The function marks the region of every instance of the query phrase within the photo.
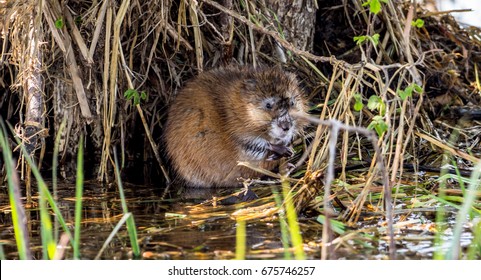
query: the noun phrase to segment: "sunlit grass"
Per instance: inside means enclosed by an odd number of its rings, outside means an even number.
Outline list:
[[[20,193],[18,176],[14,167],[12,153],[8,144],[6,131],[4,122],[0,118],[0,146],[2,150],[2,153],[5,164],[4,164],[7,176],[9,199],[11,210],[15,240],[17,247],[19,258],[24,260],[31,258],[28,236],[29,236],[24,223],[25,219],[25,211],[20,200]]]
[[[52,259],[55,255],[56,248],[56,244],[53,238],[53,230],[52,221],[50,217],[49,210],[47,206],[47,202],[57,217],[61,226],[69,238],[73,247],[76,247],[70,231],[65,221],[55,200],[50,192],[35,163],[26,150],[24,145],[17,139],[17,142],[21,148],[22,154],[27,161],[36,180],[40,196],[39,201],[41,224],[42,247],[43,257],[44,259],[48,258]]]
[[[244,260],[246,255],[246,221],[241,218],[237,220],[236,227],[236,238],[235,259],[238,260]]]
[[[292,245],[294,249],[294,253],[295,259],[301,260],[306,258],[303,246],[303,242],[300,228],[297,217],[297,213],[293,202],[290,184],[289,181],[284,179],[282,182],[282,191],[284,198],[284,206],[286,214],[290,236],[291,238]]]
[[[26,151],[24,146],[17,140],[18,144],[25,159],[29,165],[37,183],[39,196],[38,201],[40,217],[40,229],[42,246],[41,247],[43,259],[52,259],[56,256],[57,246],[57,229],[53,227],[51,211],[55,214],[55,217],[68,239],[72,246],[74,259],[80,259],[80,243],[82,216],[82,207],[84,176],[83,164],[84,160],[83,137],[81,137],[77,157],[75,212],[74,223],[74,234],[73,236],[64,218],[57,203],[56,187],[57,183],[56,176],[56,172],[53,173],[55,195],[52,195],[45,181],[41,175],[34,161]],[[18,255],[20,259],[31,259],[30,246],[25,221],[27,221],[25,217],[23,205],[20,199],[19,180],[15,169],[12,154],[7,142],[5,127],[2,120],[0,132],[0,144],[5,163],[5,167],[9,189],[9,194],[11,210],[14,232]],[[119,225],[126,221],[129,234],[131,238],[132,248],[134,256],[138,257],[140,254],[134,220],[132,214],[128,212],[118,169],[116,169],[116,173],[121,197],[122,206],[124,210],[125,217]],[[53,166],[57,167],[57,161],[59,141],[56,141],[55,153]],[[5,258],[2,247],[0,253],[0,258]],[[117,231],[113,231],[110,238],[114,236]]]
[[[442,172],[438,196],[432,196],[444,207],[439,207],[436,217],[436,232],[434,245],[436,249],[434,255],[434,259],[457,259],[461,258],[460,245],[460,239],[468,218],[475,221],[473,231],[473,239],[471,244],[468,249],[468,253],[465,258],[474,259],[479,255],[479,242],[480,238],[479,225],[479,218],[481,211],[475,207],[476,195],[476,191],[480,189],[481,185],[480,181],[481,175],[481,163],[478,162],[469,178],[462,177],[457,171],[457,175],[445,174]],[[450,206],[457,210],[456,220],[453,229],[453,237],[448,241],[443,241],[443,237],[447,227],[446,218],[447,214],[444,206]],[[450,196],[446,195],[446,179],[455,180],[461,186],[462,196]],[[467,188],[463,187],[465,183],[469,186]],[[448,243],[446,247],[444,243]],[[477,219],[472,219],[477,216]]]
[[[285,211],[279,211],[279,223],[280,227],[281,239],[284,250],[284,259],[288,260],[293,258],[291,253],[289,249],[289,243],[290,245],[289,238],[289,230],[288,225],[286,219]],[[282,206],[282,197],[278,192],[278,191],[273,188],[273,194],[277,207],[281,208]]]
[[[448,166],[447,163],[451,162],[455,168],[456,175],[448,174],[447,168],[442,168],[439,180],[440,182],[438,195],[435,197],[443,206],[447,205],[457,209],[456,221],[453,227],[453,237],[448,241],[447,251],[443,250],[444,246],[443,236],[447,228],[446,224],[446,212],[444,207],[439,207],[436,217],[436,232],[434,244],[436,249],[433,258],[436,259],[457,259],[461,258],[461,250],[460,245],[461,235],[468,218],[473,219],[473,217],[481,215],[480,209],[475,208],[476,193],[481,187],[481,162],[478,162],[474,167],[469,178],[462,177],[450,151],[446,150],[443,156],[443,166]],[[460,188],[462,195],[460,198],[446,195],[448,179],[457,182]],[[455,128],[449,139],[449,143],[455,143],[459,136],[459,131]],[[468,247],[479,246],[475,243],[480,237],[476,235],[476,228],[473,235],[473,243]],[[476,255],[472,251],[467,257]],[[468,186],[466,189],[466,183]]]

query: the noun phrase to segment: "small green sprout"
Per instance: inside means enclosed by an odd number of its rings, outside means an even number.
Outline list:
[[[369,40],[374,44],[372,45],[377,46],[379,42],[379,38],[380,36],[379,34],[375,34],[372,36],[365,35],[361,36],[356,36],[353,38],[357,45],[361,45],[363,43],[367,40]]]
[[[364,105],[362,102],[362,95],[360,94],[354,94],[353,97],[355,101],[354,108],[354,110],[359,112],[360,111],[363,109]]]
[[[64,22],[62,18],[61,17],[59,18],[55,21],[55,27],[59,29],[62,29],[64,26]]]
[[[129,100],[133,99],[134,105],[136,105],[140,104],[141,100],[146,101],[147,101],[148,97],[147,93],[144,91],[142,91],[139,95],[139,92],[137,90],[133,89],[129,89],[125,91],[124,96],[127,100]]]
[[[423,88],[418,85],[414,83],[410,85],[403,90],[398,89],[397,92],[397,93],[403,101],[407,98],[412,96],[413,91],[419,93],[419,94],[423,93]]]
[[[416,19],[416,21],[412,21],[411,24],[413,26],[418,28],[422,28],[424,25],[424,20],[420,19]]]

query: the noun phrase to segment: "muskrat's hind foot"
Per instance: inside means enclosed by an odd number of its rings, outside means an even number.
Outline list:
[[[256,193],[249,188],[247,190],[235,196],[233,195],[219,201],[219,204],[224,205],[230,205],[238,203],[243,202],[251,201],[260,198],[255,194]]]

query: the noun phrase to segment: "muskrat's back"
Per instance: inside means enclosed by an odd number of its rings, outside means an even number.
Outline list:
[[[275,68],[259,70],[234,68],[220,68],[202,74],[187,83],[170,106],[164,135],[167,153],[173,168],[178,176],[191,186],[204,187],[239,186],[238,178],[258,177],[259,174],[245,167],[236,165],[240,161],[247,161],[263,168],[272,169],[277,163],[276,159],[282,156],[290,155],[290,145],[292,140],[302,129],[302,124],[291,116],[291,112],[305,112],[305,102],[294,75]]]

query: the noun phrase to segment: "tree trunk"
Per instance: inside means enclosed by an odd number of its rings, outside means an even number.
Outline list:
[[[32,9],[32,12],[30,16],[27,51],[27,55],[25,59],[24,82],[23,87],[26,104],[25,124],[25,131],[26,141],[25,146],[29,154],[33,152],[37,147],[39,139],[39,132],[43,127],[44,122],[43,109],[44,105],[43,94],[44,82],[41,74],[42,64],[42,56],[40,48],[40,43],[42,39],[42,33],[41,16],[36,9]]]
[[[286,40],[292,43],[297,48],[301,50],[312,50],[314,36],[317,5],[315,0],[296,0],[290,1],[266,0],[266,4],[268,8],[275,12],[280,23],[282,23],[282,29]],[[286,6],[286,2],[290,2],[290,4]]]

